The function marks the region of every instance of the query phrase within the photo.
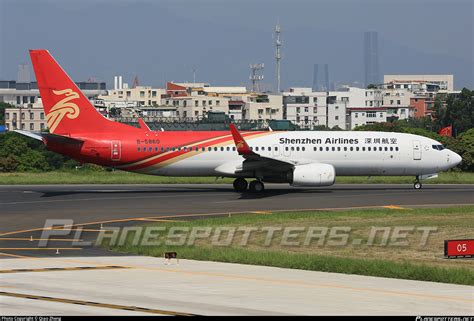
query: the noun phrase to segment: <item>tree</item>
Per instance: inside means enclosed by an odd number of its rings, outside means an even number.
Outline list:
[[[472,128],[467,131],[463,133],[459,136],[459,140],[461,143],[463,149],[460,154],[462,156],[463,160],[461,164],[461,168],[465,170],[474,171],[474,128]]]
[[[436,129],[452,125],[456,133],[459,134],[468,130],[474,127],[474,92],[465,88],[458,94],[451,94],[447,95],[445,104],[443,103],[440,94],[435,101],[435,112],[434,114]]]
[[[71,160],[67,157],[48,151],[42,142],[22,136],[13,132],[10,132],[0,135],[0,172],[25,171],[45,171],[63,168],[67,163],[67,167],[74,167],[77,162]]]
[[[4,125],[5,123],[5,109],[8,108],[15,107],[12,105],[7,103],[1,102],[0,103],[0,125]]]

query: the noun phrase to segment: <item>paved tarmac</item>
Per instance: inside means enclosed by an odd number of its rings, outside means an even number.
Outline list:
[[[329,273],[236,264],[182,260],[165,265],[164,259],[145,257],[110,257],[96,257],[25,259],[0,260],[1,275],[0,290],[0,310],[2,315],[131,315],[193,314],[204,315],[422,315],[474,315],[474,288],[469,286]]]

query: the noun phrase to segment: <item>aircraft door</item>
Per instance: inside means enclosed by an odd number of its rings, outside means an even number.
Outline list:
[[[422,154],[421,144],[420,141],[413,141],[413,159],[416,160],[421,160]]]
[[[121,142],[119,141],[112,141],[111,144],[111,160],[114,161],[120,161],[121,159]]]

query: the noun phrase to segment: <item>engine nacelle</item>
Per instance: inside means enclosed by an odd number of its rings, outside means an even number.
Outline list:
[[[332,165],[319,163],[311,163],[309,164],[299,165],[295,166],[294,171],[289,173],[289,181],[292,186],[329,186],[334,184],[336,175],[334,167]]]

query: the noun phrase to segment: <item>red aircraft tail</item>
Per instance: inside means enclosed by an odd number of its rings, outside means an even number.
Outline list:
[[[30,50],[30,54],[47,121],[50,133],[62,135],[66,135],[90,132],[99,132],[107,130],[112,127],[111,122],[101,115],[83,94],[80,90],[64,71],[47,50],[39,49],[41,50]]]

